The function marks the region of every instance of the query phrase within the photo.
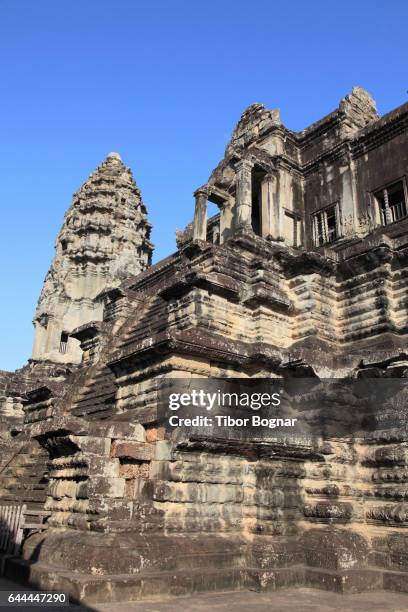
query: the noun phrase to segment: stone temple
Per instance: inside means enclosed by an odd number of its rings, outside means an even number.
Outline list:
[[[47,274],[34,317],[35,337],[32,359],[18,372],[0,372],[0,499],[25,503],[31,515],[20,558],[8,560],[5,574],[41,587],[66,591],[77,601],[126,601],[162,594],[180,594],[219,589],[276,589],[295,584],[347,592],[382,588],[408,592],[408,463],[407,396],[403,387],[388,405],[386,397],[373,425],[356,436],[327,432],[312,443],[291,443],[274,435],[240,441],[233,436],[178,435],[164,426],[158,415],[160,385],[169,380],[209,379],[356,380],[394,381],[408,377],[408,103],[381,117],[369,93],[357,86],[340,103],[337,109],[299,133],[284,127],[279,112],[254,103],[241,115],[222,159],[205,184],[196,189],[193,222],[177,235],[177,252],[151,266],[150,226],[139,189],[117,153],[110,153],[74,196],[57,240],[55,257]],[[219,214],[207,219],[208,201],[219,207]],[[400,425],[387,429],[384,424],[392,412]],[[352,418],[359,419],[358,401]]]

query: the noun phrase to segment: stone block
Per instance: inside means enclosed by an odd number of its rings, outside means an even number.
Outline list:
[[[154,450],[154,445],[132,441],[126,441],[116,440],[112,443],[111,450],[111,456],[118,458],[126,458],[140,460],[149,460],[153,458]]]
[[[163,461],[171,459],[172,445],[170,441],[162,440],[156,441],[155,448],[154,459],[158,461]]]
[[[119,498],[124,497],[125,485],[125,478],[103,477],[93,477],[89,479],[88,489],[90,497],[93,495],[103,497]]]
[[[88,458],[89,468],[89,474],[92,476],[98,476],[116,477],[120,476],[119,472],[120,464],[119,459],[111,457],[92,456]]]
[[[134,462],[136,463],[123,463],[120,465],[119,472],[120,477],[127,478],[125,479],[130,479],[138,477],[140,473],[140,467],[141,467],[139,462]]]
[[[91,430],[95,436],[96,435],[117,440],[130,440],[142,442],[146,441],[146,432],[143,426],[139,423],[121,422],[110,422],[108,423],[92,423]]]
[[[122,499],[108,498],[101,499],[99,498],[90,500],[89,505],[89,512],[96,513],[101,517],[108,517],[112,520],[130,520],[133,515],[133,503],[130,501]]]
[[[87,454],[95,454],[101,456],[109,456],[110,444],[110,439],[106,438],[90,436],[78,436],[70,435],[69,438],[74,444],[76,444],[81,451]]]
[[[301,545],[305,551],[305,555],[306,565],[325,569],[342,570],[347,570],[353,568],[366,566],[369,548],[367,542],[361,535],[350,530],[340,529],[325,529],[312,529],[304,534],[301,541]]]

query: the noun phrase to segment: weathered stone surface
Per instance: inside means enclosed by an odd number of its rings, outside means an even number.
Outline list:
[[[152,246],[149,241],[150,229],[140,192],[134,181],[130,170],[124,166],[118,153],[110,153],[106,159],[90,176],[74,196],[72,204],[65,216],[63,225],[57,239],[55,257],[46,277],[35,315],[34,322],[36,330],[33,352],[33,360],[66,363],[80,363],[82,356],[78,340],[82,339],[78,331],[71,339],[69,335],[75,328],[102,318],[102,303],[96,298],[104,289],[116,287],[127,275],[137,274],[147,268],[151,261]]]
[[[178,237],[178,251],[150,268],[149,229],[139,191],[117,155],[110,155],[76,195],[58,239],[57,254],[46,280],[36,315],[35,361],[19,372],[0,374],[0,448],[9,464],[0,475],[0,496],[35,499],[50,513],[47,532],[28,537],[19,571],[30,573],[42,588],[58,586],[83,600],[141,598],[150,594],[247,587],[265,590],[304,584],[342,592],[381,588],[404,590],[408,580],[408,548],[404,531],[408,523],[408,429],[406,425],[407,386],[403,384],[408,374],[407,316],[408,208],[406,189],[408,104],[379,119],[370,95],[356,87],[333,112],[300,133],[292,132],[282,124],[279,114],[256,103],[243,112],[222,160],[196,195],[194,220]],[[163,390],[175,380],[189,386],[210,379],[282,379],[304,385],[302,393],[284,396],[292,415],[306,422],[306,434],[290,439],[268,434],[244,436],[227,427],[218,436],[205,430],[172,430],[161,422]],[[38,466],[28,478],[32,465],[13,459],[18,441],[26,441]],[[72,332],[66,353],[60,353],[56,340],[61,331]],[[378,410],[368,411],[364,383],[374,393]],[[219,215],[207,220],[207,200],[219,206]],[[342,387],[338,379],[354,382],[353,389]],[[15,486],[21,476],[26,491]],[[57,362],[73,364],[64,369]]]
[[[121,458],[126,458],[142,460],[148,460],[152,459],[154,452],[154,447],[147,443],[142,443],[126,441],[120,441],[116,440],[112,443],[111,452],[111,456]]]

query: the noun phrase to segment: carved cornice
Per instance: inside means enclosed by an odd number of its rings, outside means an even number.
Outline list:
[[[204,197],[208,198],[209,192],[210,194],[210,189],[208,184],[206,184],[196,189],[193,193],[194,197],[197,198],[200,196],[204,196]]]
[[[206,274],[193,270],[193,271],[174,276],[163,288],[158,291],[158,295],[164,299],[168,300],[182,295],[195,288],[203,288],[215,294],[220,295],[233,300],[237,300],[238,298],[241,286],[229,276],[220,273],[212,272]]]
[[[323,163],[332,163],[339,160],[349,160],[349,141],[344,140],[337,145],[325,151],[316,157],[312,160],[300,166],[301,172],[303,176],[306,176],[317,170],[319,166]]]
[[[240,159],[240,160],[236,162],[234,166],[235,170],[237,173],[241,171],[242,170],[250,172],[252,169],[254,165],[255,161],[255,157],[253,156],[248,155],[248,157]]]
[[[244,291],[241,297],[242,302],[247,306],[251,308],[255,308],[261,305],[265,305],[272,308],[276,311],[280,312],[289,312],[293,307],[293,303],[285,294],[277,288],[271,286],[267,283],[261,281],[254,284]]]
[[[96,336],[100,334],[103,326],[102,322],[96,321],[92,321],[89,323],[87,323],[74,329],[69,335],[74,338],[78,339],[81,343],[87,340],[93,339]]]
[[[372,126],[356,136],[351,142],[351,151],[354,159],[384,144],[402,133],[406,132],[408,129],[408,108],[406,111],[385,123],[381,120]]]
[[[206,360],[210,358],[215,361],[219,361],[238,366],[249,366],[253,363],[263,363],[274,369],[278,367],[282,360],[283,353],[278,347],[264,343],[249,343],[220,336],[201,328],[196,327],[191,329],[176,333],[162,332],[134,344],[125,351],[119,352],[115,358],[107,364],[118,376],[122,376],[124,372],[139,364],[148,356],[155,356],[161,359],[164,355],[173,354],[201,357]]]

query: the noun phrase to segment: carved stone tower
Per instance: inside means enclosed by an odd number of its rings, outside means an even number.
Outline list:
[[[153,247],[149,240],[151,227],[147,220],[147,211],[130,169],[125,166],[117,153],[110,153],[102,164],[96,169],[73,197],[73,201],[65,216],[63,225],[56,242],[56,253],[45,279],[34,318],[35,334],[32,359],[36,361],[47,361],[61,363],[78,363],[82,360],[78,341],[68,335],[74,328],[94,320],[102,320],[102,306],[97,296],[102,290],[119,285],[123,278],[138,274],[150,266]]]

